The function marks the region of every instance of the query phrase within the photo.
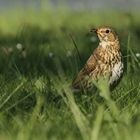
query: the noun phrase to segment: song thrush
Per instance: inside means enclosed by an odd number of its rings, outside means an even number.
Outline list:
[[[97,35],[100,41],[98,47],[95,49],[83,68],[81,70],[75,80],[73,81],[72,86],[75,90],[83,88],[86,89],[91,89],[94,85],[92,81],[94,81],[92,80],[98,81],[100,77],[107,75],[108,75],[108,83],[109,87],[111,87],[120,80],[121,77],[123,72],[123,68],[122,55],[120,49],[120,44],[117,36],[113,29],[109,27],[100,27],[96,29],[91,29],[91,32],[95,32]]]

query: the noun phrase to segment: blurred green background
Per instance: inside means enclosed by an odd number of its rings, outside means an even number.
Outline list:
[[[140,16],[139,12],[140,4],[140,0],[103,0],[66,0],[19,0],[0,0],[0,88],[0,140],[76,140],[139,140],[140,134],[140,61]],[[89,33],[90,27],[97,27],[102,25],[111,26],[118,34],[120,40],[124,63],[125,63],[124,75],[119,85],[110,93],[105,86],[101,89],[85,93],[73,94],[69,86],[77,73],[82,67],[90,55],[97,46],[99,42],[96,35]],[[111,98],[108,100],[100,95],[101,91]],[[77,52],[75,47],[72,38],[73,38],[79,51]],[[79,59],[78,53],[80,54],[81,59]]]

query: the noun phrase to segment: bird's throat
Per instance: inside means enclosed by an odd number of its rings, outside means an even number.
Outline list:
[[[102,41],[99,43],[99,47],[100,46],[103,48],[107,48],[105,47],[109,46],[113,44],[112,42]]]
[[[99,44],[99,46],[106,49],[111,47],[114,46],[113,48],[119,48],[120,44],[119,46],[119,42],[120,41],[116,40],[112,42],[110,41],[101,41]]]

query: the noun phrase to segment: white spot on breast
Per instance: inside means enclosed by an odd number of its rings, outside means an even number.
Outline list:
[[[112,74],[110,78],[109,83],[112,84],[120,78],[123,72],[123,64],[124,63],[120,62],[116,64],[115,64],[112,70],[111,69]]]
[[[106,48],[106,46],[109,46],[113,44],[112,42],[108,41],[101,41],[99,44],[101,47]]]

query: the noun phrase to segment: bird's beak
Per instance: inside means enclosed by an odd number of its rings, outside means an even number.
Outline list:
[[[97,31],[97,29],[93,28],[91,29],[90,30],[91,34],[92,32],[96,33]]]

